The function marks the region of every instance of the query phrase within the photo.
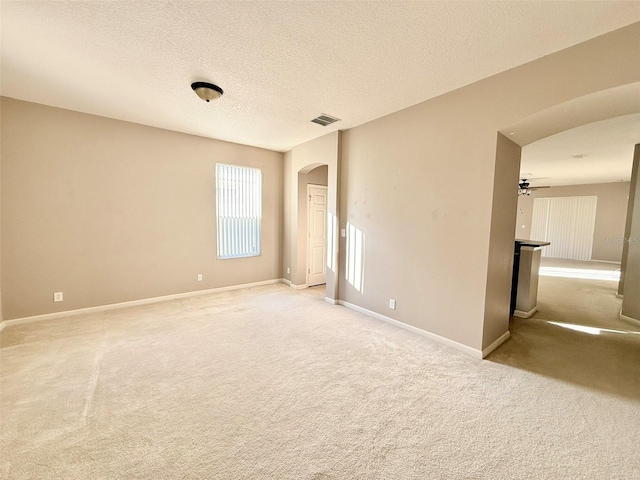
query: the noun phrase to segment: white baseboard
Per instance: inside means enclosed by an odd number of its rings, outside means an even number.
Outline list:
[[[40,315],[7,320],[0,322],[0,332],[6,327],[60,318],[125,308],[196,296],[255,287],[279,283],[289,284],[293,289],[305,289],[307,285],[295,285],[286,279],[276,279],[204,290],[195,291],[118,303]],[[476,358],[484,358],[509,338],[510,332],[506,332],[488,347],[481,351],[460,343],[369,310],[342,300],[335,300],[325,296],[325,302],[334,305],[341,305],[350,309],[443,344]],[[637,322],[637,320],[625,316],[620,313],[620,317]]]
[[[294,283],[289,282],[289,286],[294,289],[299,290],[308,288],[308,285],[306,284],[298,285],[292,284]]]
[[[521,318],[529,318],[538,311],[538,307],[536,305],[534,308],[527,312],[516,310],[514,311],[513,316]]]
[[[290,286],[291,285],[291,281],[289,279],[283,278],[281,279],[282,283],[286,283],[285,284]]]
[[[624,295],[622,294],[616,294],[616,298],[623,299],[624,297]]]
[[[482,350],[482,358],[485,358],[503,343],[510,337],[510,333],[511,332],[507,331],[502,335],[495,341],[487,347],[486,348]]]
[[[59,312],[7,320],[0,323],[0,331],[6,327],[60,318],[79,315],[144,305],[172,300],[236,290],[261,286],[272,284],[280,283],[284,280],[279,278],[270,280],[255,282],[250,283],[189,292],[149,298],[112,304],[83,308]]]
[[[625,321],[630,322],[637,324],[640,323],[640,320],[622,314],[622,311],[620,311],[619,316],[620,319]]]
[[[458,350],[471,356],[479,359],[483,358],[483,352],[479,350],[427,331],[385,316],[358,306],[342,300],[338,300],[338,303],[350,309],[366,315],[388,323],[400,328],[425,337]]]
[[[622,263],[619,261],[613,261],[603,260],[593,259],[592,257],[591,261],[596,262],[604,263],[615,264],[620,265]]]

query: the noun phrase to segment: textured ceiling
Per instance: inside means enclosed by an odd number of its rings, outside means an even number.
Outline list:
[[[640,20],[640,2],[426,2],[266,1],[256,2],[106,1],[1,1],[2,26],[1,95],[213,138],[283,151],[333,130],[352,127]],[[209,81],[221,85],[226,95],[212,105],[200,101],[188,86],[194,81]],[[310,120],[323,112],[343,120],[328,128],[312,124]]]
[[[635,143],[640,142],[640,114],[633,114],[591,123],[550,136],[528,145],[522,149],[521,178],[531,179],[531,186],[547,185],[551,186],[617,182],[630,180]]]

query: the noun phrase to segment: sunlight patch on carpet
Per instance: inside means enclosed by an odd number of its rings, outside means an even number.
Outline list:
[[[548,276],[570,278],[577,278],[597,280],[620,281],[620,270],[605,270],[591,269],[569,268],[541,266],[538,273],[542,276]]]
[[[604,328],[600,328],[588,326],[573,324],[564,323],[560,322],[548,321],[547,323],[558,326],[564,328],[589,334],[594,335],[599,335],[603,333],[629,334],[636,335],[640,335],[640,332],[628,331],[612,329]]]

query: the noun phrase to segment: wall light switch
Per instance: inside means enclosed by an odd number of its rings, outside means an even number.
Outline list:
[[[346,229],[341,229],[341,237],[346,237]]]
[[[197,277],[197,281],[201,281],[203,280],[203,276],[202,274],[198,274]]]
[[[389,302],[389,308],[393,310],[395,310],[396,306],[396,301],[394,299],[390,299]]]
[[[63,292],[55,292],[54,295],[54,302],[62,302],[63,300]]]
[[[287,267],[287,274],[290,274],[290,267]]]
[[[524,229],[526,228],[525,224],[522,224],[521,228]]]

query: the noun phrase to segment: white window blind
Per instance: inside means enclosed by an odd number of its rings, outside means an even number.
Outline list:
[[[549,241],[551,245],[543,248],[542,256],[549,257],[580,260],[591,260],[597,207],[597,196],[556,197],[534,198],[533,215],[531,231],[531,239]]]
[[[261,253],[260,240],[261,236],[262,196],[262,173],[259,169],[216,163],[216,202],[217,230],[217,257],[221,259],[257,256]]]

